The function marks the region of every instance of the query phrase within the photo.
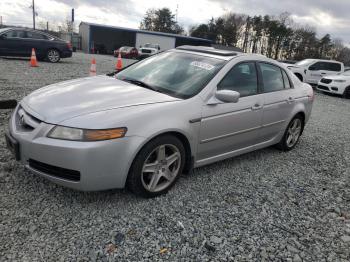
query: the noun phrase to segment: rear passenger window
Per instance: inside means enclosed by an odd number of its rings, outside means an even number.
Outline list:
[[[287,89],[292,87],[291,86],[289,78],[287,74],[284,70],[282,70],[283,79],[284,83],[284,87]]]
[[[341,71],[341,65],[338,63],[326,63],[326,64],[327,69],[324,70],[333,71]]]
[[[36,32],[27,31],[27,38],[36,39],[47,39],[46,35],[41,34]]]
[[[257,94],[258,85],[257,82],[257,74],[255,64],[254,62],[246,62],[234,66],[226,75],[218,85],[218,90],[231,90],[239,92],[241,97],[243,97]]]
[[[282,73],[280,68],[276,66],[269,64],[263,63],[259,63],[262,75],[263,81],[264,91],[265,93],[270,92],[278,91],[284,89],[284,83]]]

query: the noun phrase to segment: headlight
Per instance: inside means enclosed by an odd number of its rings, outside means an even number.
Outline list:
[[[346,82],[346,80],[334,80],[334,82],[342,83]]]
[[[121,128],[107,129],[96,130],[90,129],[83,129],[73,128],[61,126],[56,126],[46,135],[50,138],[66,140],[79,141],[97,141],[113,139],[124,137],[128,129],[124,127]]]

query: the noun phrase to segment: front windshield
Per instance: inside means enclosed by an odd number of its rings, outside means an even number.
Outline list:
[[[185,99],[193,96],[200,92],[222,67],[225,63],[224,60],[198,55],[186,53],[168,51],[134,64],[120,72],[116,76],[117,79],[124,80],[134,80],[142,82],[160,92]]]
[[[294,64],[297,65],[302,66],[310,64],[315,60],[309,59],[304,59],[306,60],[302,60]]]
[[[145,44],[144,47],[153,48],[157,48],[157,45],[151,44]]]

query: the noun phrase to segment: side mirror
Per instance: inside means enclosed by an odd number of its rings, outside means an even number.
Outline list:
[[[210,98],[207,104],[210,105],[212,105],[224,103],[236,103],[238,102],[240,97],[240,93],[236,91],[230,90],[218,90],[212,98]]]

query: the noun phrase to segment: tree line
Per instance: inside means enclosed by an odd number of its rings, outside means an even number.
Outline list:
[[[338,60],[350,65],[350,49],[344,45],[341,39],[337,38],[332,38],[330,34],[326,34],[319,38],[315,29],[306,25],[299,25],[294,22],[289,13],[283,13],[278,16],[264,15],[251,16],[244,14],[238,14],[231,12],[225,14],[216,18],[212,18],[206,23],[191,26],[189,30],[189,35],[195,37],[210,39],[216,44],[239,47],[245,52],[262,54],[274,59],[289,60],[301,60],[307,58],[332,59]],[[156,9],[152,9],[148,10],[140,25],[140,29],[170,33],[185,34],[185,29],[176,22],[175,16],[168,8]]]

